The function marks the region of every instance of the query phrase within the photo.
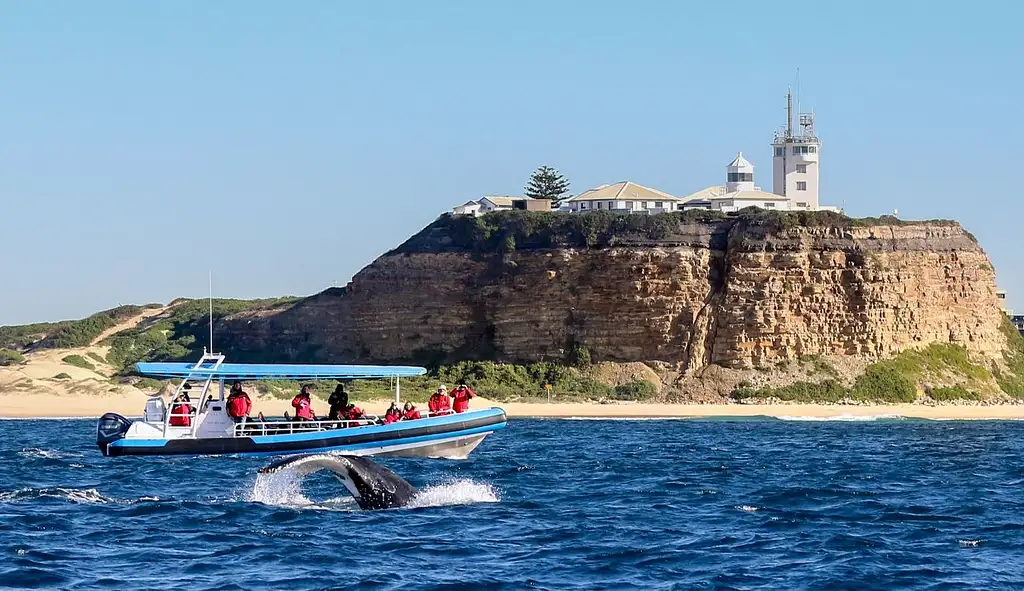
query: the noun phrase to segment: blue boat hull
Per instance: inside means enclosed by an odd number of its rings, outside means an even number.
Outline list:
[[[360,453],[373,453],[373,449],[390,450],[432,446],[443,442],[481,436],[506,427],[506,415],[501,409],[493,408],[464,413],[381,425],[285,434],[259,435],[244,437],[157,439],[119,439],[99,445],[106,456],[176,455],[265,455],[333,451]]]

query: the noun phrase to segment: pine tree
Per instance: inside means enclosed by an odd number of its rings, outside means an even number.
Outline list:
[[[527,197],[538,199],[550,199],[556,207],[560,201],[568,196],[570,181],[563,175],[553,168],[545,165],[540,167],[532,173],[530,180],[524,189]]]

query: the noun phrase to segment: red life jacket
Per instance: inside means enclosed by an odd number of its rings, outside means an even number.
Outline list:
[[[475,393],[468,387],[456,389],[451,395],[454,399],[454,412],[459,413],[466,412],[469,408],[469,400],[475,396]]]
[[[385,424],[390,424],[398,421],[402,418],[400,412],[396,411],[389,411],[385,414]]]
[[[190,426],[191,422],[191,407],[189,404],[180,403],[172,405],[170,413],[169,425],[174,426]]]
[[[310,395],[300,394],[294,397],[291,404],[296,410],[296,416],[301,419],[308,420],[315,420],[315,415],[311,407]]]
[[[363,418],[364,414],[362,410],[357,407],[351,405],[345,409],[345,418],[348,420],[357,420]]]
[[[418,410],[414,408],[408,412],[403,416],[403,420],[413,420],[420,419],[421,416]]]
[[[241,392],[237,394],[233,394],[228,397],[227,406],[228,415],[233,418],[241,418],[249,415],[252,405],[251,401],[247,393]]]
[[[449,400],[447,396],[439,393],[435,393],[430,398],[428,402],[428,409],[433,413],[449,409]]]

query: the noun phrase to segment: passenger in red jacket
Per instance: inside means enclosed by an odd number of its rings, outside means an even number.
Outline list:
[[[170,409],[169,426],[184,426],[186,427],[191,425],[191,414],[193,410],[190,404],[190,398],[187,391],[191,389],[190,385],[186,383],[181,391],[175,398]]]
[[[469,400],[476,396],[474,392],[465,384],[461,384],[453,390],[450,395],[454,400],[453,408],[456,413],[462,413],[469,410]]]
[[[228,414],[236,423],[245,421],[248,417],[252,408],[252,403],[250,397],[243,389],[241,381],[235,381],[227,398],[227,410]]]
[[[447,390],[445,385],[442,384],[430,398],[428,402],[428,406],[429,410],[432,414],[450,410],[450,401]]]
[[[406,402],[404,406],[404,412],[402,420],[413,420],[420,419],[421,415],[414,405],[410,402]]]
[[[316,416],[311,406],[311,386],[307,384],[302,387],[299,394],[293,398],[291,405],[296,409],[296,420],[303,421],[311,421],[316,420]]]
[[[384,424],[390,424],[399,421],[402,417],[402,412],[393,401],[390,406],[386,411],[385,415]]]

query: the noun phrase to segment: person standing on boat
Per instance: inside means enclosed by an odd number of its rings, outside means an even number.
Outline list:
[[[431,414],[440,414],[450,410],[450,399],[446,387],[443,383],[428,400],[428,407]]]
[[[404,412],[402,420],[414,420],[422,418],[421,415],[414,405],[410,402],[406,402],[404,406]]]
[[[316,420],[316,416],[311,406],[311,386],[308,384],[302,386],[299,394],[294,397],[291,404],[296,410],[296,420],[301,421],[312,421]]]
[[[330,407],[328,416],[330,420],[345,420],[345,409],[348,405],[348,395],[344,388],[343,384],[339,383],[336,387],[334,391],[330,396],[328,400]]]
[[[454,400],[454,411],[457,413],[462,413],[469,410],[469,400],[476,396],[474,392],[465,384],[461,384],[452,391],[450,395]]]
[[[250,397],[243,389],[242,382],[236,380],[232,386],[227,401],[227,411],[229,416],[237,423],[246,421],[252,409],[252,403]]]
[[[190,384],[186,383],[182,386],[181,392],[175,398],[171,406],[169,422],[169,426],[183,426],[187,427],[191,425],[191,415],[193,410],[190,404],[190,399],[188,392],[191,388]]]

